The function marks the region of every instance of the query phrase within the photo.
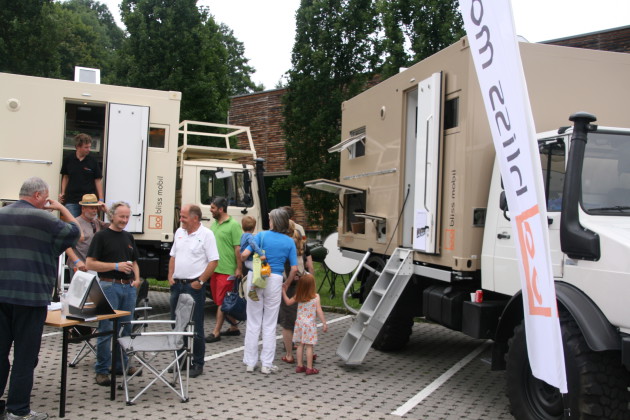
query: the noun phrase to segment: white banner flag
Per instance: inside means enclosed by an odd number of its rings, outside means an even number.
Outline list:
[[[563,393],[567,393],[565,366],[549,246],[547,219],[542,173],[533,120],[513,20],[510,0],[460,0],[462,14],[491,130],[508,202],[515,239],[516,250],[520,260],[519,269],[521,279],[528,354],[533,375],[558,389]]]

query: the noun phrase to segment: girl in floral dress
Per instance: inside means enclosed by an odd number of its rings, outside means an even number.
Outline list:
[[[320,373],[318,369],[313,368],[313,361],[314,345],[317,344],[317,336],[316,315],[323,324],[323,331],[326,333],[328,328],[320,302],[320,298],[316,291],[315,278],[310,274],[304,274],[298,281],[296,294],[292,299],[287,296],[286,289],[288,286],[288,282],[284,283],[282,291],[284,300],[287,305],[291,305],[298,301],[298,309],[293,336],[293,341],[297,346],[297,362],[296,373],[300,373],[304,372],[308,375]],[[306,367],[303,363],[303,359],[304,349],[306,349]]]

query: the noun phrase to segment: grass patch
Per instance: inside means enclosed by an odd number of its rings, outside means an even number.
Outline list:
[[[320,290],[320,286],[325,279],[325,272],[321,263],[314,263],[315,275],[317,288],[320,292],[321,306],[337,308],[345,310],[342,297],[345,286],[339,275],[335,283],[335,295],[332,299],[328,282],[322,286]],[[164,288],[168,291],[169,285],[168,280],[157,280],[154,278],[148,278],[149,286],[153,288]],[[348,302],[352,308],[358,309],[361,306],[358,300],[348,296]],[[354,283],[355,290],[358,289],[359,283]],[[344,275],[344,281],[348,281],[349,277]]]

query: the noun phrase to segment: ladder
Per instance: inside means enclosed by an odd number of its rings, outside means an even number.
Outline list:
[[[364,358],[405,288],[413,273],[413,249],[396,248],[384,268],[356,316],[352,325],[343,338],[337,350],[337,355],[343,359],[346,364],[353,365],[361,364]]]

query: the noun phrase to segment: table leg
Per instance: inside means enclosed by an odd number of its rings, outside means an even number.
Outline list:
[[[116,368],[119,350],[118,347],[117,337],[119,329],[119,322],[118,318],[113,318],[113,329],[111,333],[112,341],[112,352],[111,377],[110,400],[115,400],[116,390]],[[121,367],[124,369],[124,366]]]
[[[64,327],[62,330],[62,353],[61,376],[61,389],[60,396],[59,417],[64,417],[65,415],[66,392],[67,374],[67,366],[68,344],[69,327]]]

